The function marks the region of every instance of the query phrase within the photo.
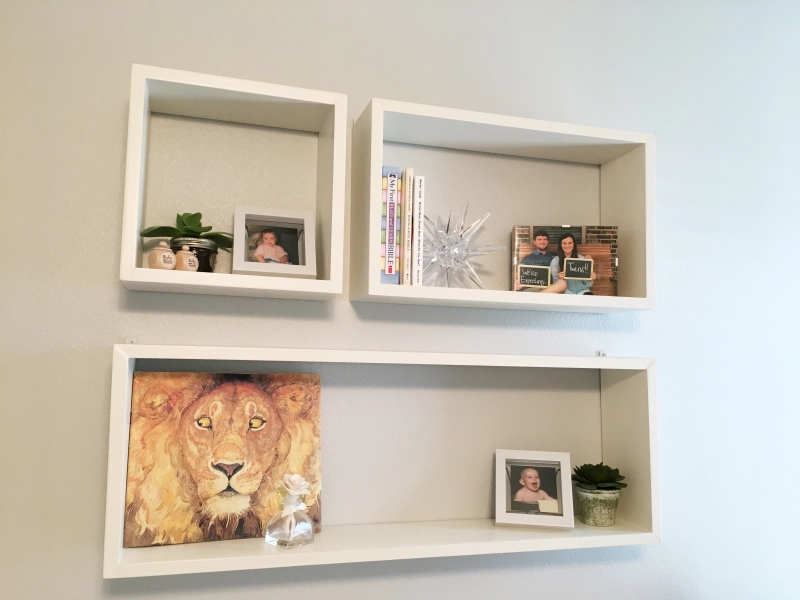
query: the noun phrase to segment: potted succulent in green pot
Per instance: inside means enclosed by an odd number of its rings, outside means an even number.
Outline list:
[[[628,485],[622,481],[626,477],[619,475],[619,469],[612,468],[602,463],[596,465],[586,464],[575,468],[571,479],[576,483],[577,517],[582,523],[592,526],[605,527],[614,525],[621,490]]]
[[[203,226],[201,222],[202,213],[185,213],[176,215],[176,226],[155,226],[146,228],[139,233],[143,237],[170,237],[170,248],[177,253],[185,246],[196,255],[199,263],[198,271],[207,272],[212,272],[215,264],[218,248],[229,251],[233,244],[233,235],[225,232],[214,232],[212,226]]]

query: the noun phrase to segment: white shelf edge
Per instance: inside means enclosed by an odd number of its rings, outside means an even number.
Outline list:
[[[343,289],[340,281],[276,277],[270,276],[217,273],[183,272],[142,268],[136,268],[121,275],[121,280],[128,289],[147,291],[158,291],[180,293],[200,293],[214,295],[238,295],[242,296],[298,298],[304,296],[308,299],[325,299],[340,294]]]
[[[114,351],[126,359],[203,360],[342,363],[373,364],[437,365],[444,366],[481,366],[504,367],[645,370],[654,363],[654,359],[618,357],[583,357],[454,353],[318,349],[187,346],[174,346],[131,344],[115,344]]]
[[[200,87],[254,94],[264,96],[271,96],[313,103],[334,105],[347,95],[342,93],[332,92],[237,78],[146,65],[134,63],[131,68],[133,76],[148,80],[154,80]]]
[[[495,125],[519,129],[526,129],[629,143],[643,144],[654,140],[653,134],[557,122],[475,111],[420,104],[381,98],[372,98],[373,103],[383,111],[452,120],[464,121],[472,123]]]
[[[496,526],[492,519],[329,526],[317,535],[313,544],[289,551],[280,550],[264,543],[262,539],[255,539],[130,549],[121,549],[118,564],[107,569],[103,575],[107,578],[133,577],[336,564],[538,551],[593,548],[656,543],[661,540],[657,535],[622,521],[609,528],[590,527],[577,522],[574,530]]]
[[[509,309],[591,312],[597,313],[618,311],[645,310],[654,308],[655,301],[648,298],[640,298],[617,296],[578,296],[529,293],[506,290],[488,290],[399,285],[372,283],[369,289],[369,295],[351,298],[352,301],[376,302],[385,302],[399,304],[421,304],[446,306],[504,308]]]

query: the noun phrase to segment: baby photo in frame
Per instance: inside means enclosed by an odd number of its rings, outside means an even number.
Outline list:
[[[232,273],[237,274],[251,274],[306,278],[316,278],[316,261],[314,216],[312,212],[237,205],[235,209],[233,263]]]
[[[574,527],[570,458],[569,453],[534,451],[499,450],[496,453],[496,524],[524,525],[569,528]]]

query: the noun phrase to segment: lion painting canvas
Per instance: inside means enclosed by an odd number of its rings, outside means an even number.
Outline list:
[[[321,524],[320,419],[320,380],[318,375],[292,374],[229,375],[223,374],[136,372],[133,379],[123,547],[136,547],[261,537],[270,518],[279,511],[285,491],[281,484],[284,474],[301,474],[310,484],[310,494],[303,499],[318,533]]]

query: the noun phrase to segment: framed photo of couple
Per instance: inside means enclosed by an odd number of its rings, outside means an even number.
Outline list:
[[[618,249],[618,227],[611,225],[560,226],[546,225],[517,225],[512,228],[511,291],[585,295],[616,296],[619,266]]]
[[[313,212],[236,205],[235,209],[233,259],[233,274],[251,274],[316,279],[315,221]]]
[[[520,451],[497,449],[496,454],[496,524],[525,525],[549,527],[570,528],[574,526],[570,457],[569,453],[531,451]]]

